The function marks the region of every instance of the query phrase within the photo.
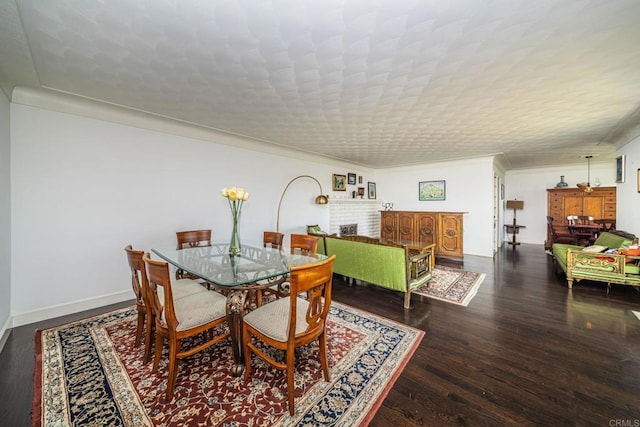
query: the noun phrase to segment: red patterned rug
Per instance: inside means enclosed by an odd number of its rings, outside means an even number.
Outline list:
[[[328,324],[328,349],[331,382],[324,382],[316,355],[318,347],[311,346],[297,353],[295,381],[296,395],[296,411],[293,417],[288,415],[286,381],[282,372],[273,369],[257,358],[253,360],[252,379],[245,383],[242,378],[231,375],[232,358],[229,343],[222,343],[180,362],[174,398],[170,403],[164,400],[167,364],[166,348],[157,374],[151,373],[152,363],[142,365],[142,347],[133,347],[136,320],[134,308],[122,309],[80,321],[36,332],[36,368],[34,376],[34,391],[33,426],[99,425],[120,426],[204,426],[367,425],[422,339],[424,332],[348,306],[333,302]]]

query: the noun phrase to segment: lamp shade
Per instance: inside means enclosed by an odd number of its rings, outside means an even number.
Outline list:
[[[315,204],[322,205],[327,204],[328,202],[328,197],[324,195],[320,194],[322,195],[318,195],[315,199]]]
[[[514,200],[507,200],[506,204],[506,208],[509,209],[523,209],[524,205],[524,201]]]

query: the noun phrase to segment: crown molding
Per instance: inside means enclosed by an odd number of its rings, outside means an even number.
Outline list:
[[[13,90],[12,103],[55,111],[98,120],[195,139],[217,143],[250,150],[318,163],[327,164],[338,167],[357,167],[362,170],[364,166],[353,163],[283,146],[258,139],[235,134],[148,112],[46,88],[39,88],[19,86]],[[364,167],[370,171],[374,169]]]

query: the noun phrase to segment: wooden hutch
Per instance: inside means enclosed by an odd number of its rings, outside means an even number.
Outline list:
[[[408,241],[420,243],[425,245],[435,243],[435,257],[444,257],[463,260],[463,212],[402,211],[381,211],[380,235],[381,239],[386,239],[398,241]]]
[[[547,190],[548,194],[547,215],[554,218],[553,223],[559,230],[567,231],[562,229],[567,226],[567,216],[572,215],[577,215],[592,216],[595,220],[604,219],[616,221],[616,187],[594,187],[592,192],[587,193],[579,188],[553,188]],[[547,232],[547,237],[544,248],[549,249],[551,237],[548,229]]]

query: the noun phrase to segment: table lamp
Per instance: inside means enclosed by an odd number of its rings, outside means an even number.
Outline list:
[[[513,224],[515,227],[516,223],[516,212],[518,209],[522,210],[524,206],[524,201],[514,200],[507,200],[506,203],[506,208],[509,209],[513,209],[514,212],[513,217]]]

